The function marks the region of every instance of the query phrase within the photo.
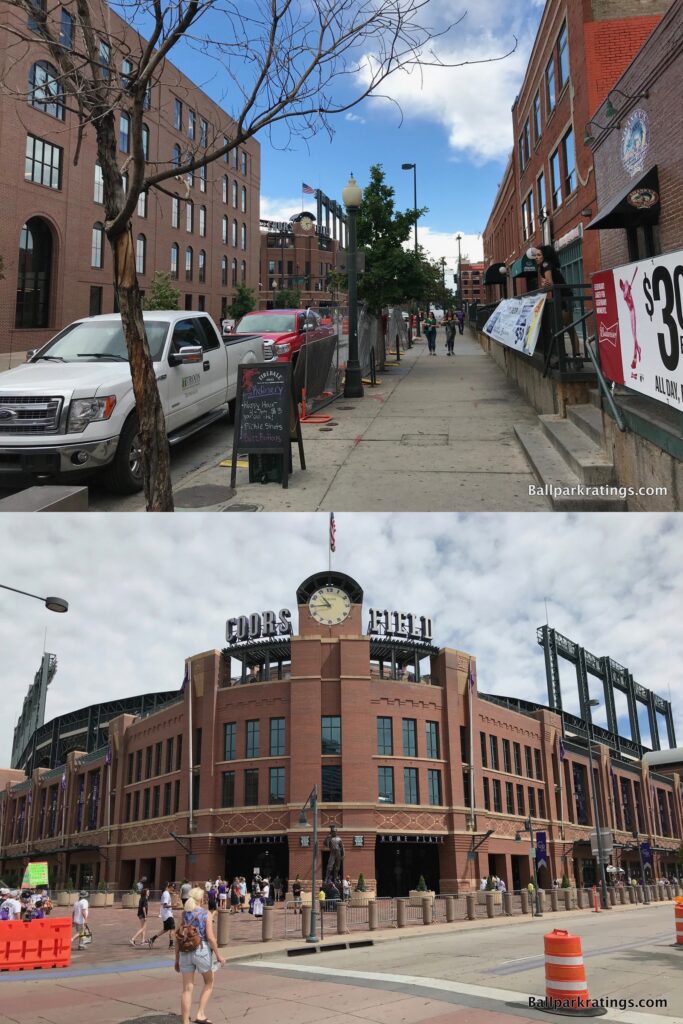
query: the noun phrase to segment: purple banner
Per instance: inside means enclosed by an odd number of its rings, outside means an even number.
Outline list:
[[[537,868],[545,866],[547,867],[547,834],[544,830],[543,832],[536,832],[536,864]]]
[[[652,865],[652,851],[650,843],[642,843],[640,847],[643,864]]]

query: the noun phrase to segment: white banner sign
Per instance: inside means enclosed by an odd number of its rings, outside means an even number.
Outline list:
[[[484,332],[496,341],[529,356],[533,355],[538,340],[544,306],[547,297],[545,293],[506,299],[500,302],[483,328]]]
[[[601,368],[608,379],[676,408],[683,409],[683,250],[596,273],[592,280],[599,344]]]

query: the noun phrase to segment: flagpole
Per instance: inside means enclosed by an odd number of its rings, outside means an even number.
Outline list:
[[[467,683],[469,691],[469,733],[470,737],[469,744],[470,780],[470,826],[473,833],[475,829],[475,795],[474,772],[474,720],[473,709],[474,691],[473,678],[471,672],[471,657],[468,660],[468,670]]]
[[[113,753],[110,752],[107,767],[107,787],[106,792],[107,796],[106,809],[106,815],[107,841],[109,845],[111,842],[111,776]],[[111,751],[111,745],[109,749]]]
[[[67,798],[69,783],[69,776],[67,772],[66,765],[64,771],[64,776],[66,785],[62,788],[60,779],[60,787],[62,794],[62,840],[64,841],[65,837],[66,815]]]
[[[191,663],[188,663],[187,668],[188,692],[188,727],[189,731],[188,744],[188,760],[189,764],[188,768],[189,780],[189,799],[188,803],[189,811],[189,818],[188,829],[191,834],[194,830],[193,784],[193,745],[192,690],[192,674]]]
[[[563,842],[565,838],[564,821],[564,759],[561,757],[558,758],[559,776],[560,809],[560,835]],[[562,741],[561,734],[559,738],[561,745]]]

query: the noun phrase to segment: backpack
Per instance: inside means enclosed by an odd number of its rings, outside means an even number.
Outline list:
[[[3,905],[0,909],[0,920],[9,920],[10,917],[9,908]]]
[[[176,938],[178,942],[179,950],[183,952],[193,952],[201,946],[201,937],[198,929],[194,925],[182,924],[176,931]]]

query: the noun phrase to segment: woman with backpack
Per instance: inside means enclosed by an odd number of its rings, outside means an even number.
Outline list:
[[[181,924],[176,931],[175,954],[175,970],[181,974],[182,978],[181,1012],[182,1024],[190,1024],[191,1017],[190,1012],[196,970],[202,975],[203,987],[195,1018],[201,1024],[211,1024],[206,1014],[206,1009],[213,990],[213,972],[225,961],[218,950],[213,925],[213,917],[203,905],[205,894],[201,888],[193,888],[183,910]]]

